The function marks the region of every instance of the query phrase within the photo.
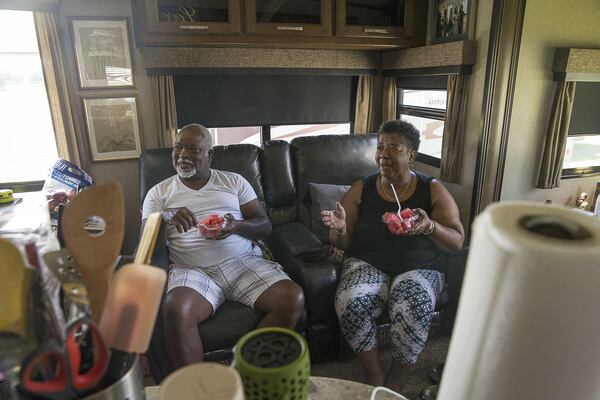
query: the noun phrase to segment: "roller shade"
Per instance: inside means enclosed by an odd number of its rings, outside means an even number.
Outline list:
[[[573,106],[569,128],[569,134],[585,134],[600,133],[600,82],[577,82]]]
[[[351,76],[325,75],[174,75],[174,85],[179,128],[190,123],[200,123],[208,127],[219,127],[251,125],[350,122],[353,117],[356,78]]]

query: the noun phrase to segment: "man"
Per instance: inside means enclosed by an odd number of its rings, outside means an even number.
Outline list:
[[[206,319],[226,300],[237,301],[267,313],[258,326],[279,326],[293,329],[302,311],[304,300],[301,288],[287,277],[279,264],[265,260],[255,254],[252,241],[270,233],[271,224],[249,183],[238,174],[209,168],[213,154],[210,131],[201,125],[193,124],[184,127],[177,135],[172,154],[172,162],[178,174],[159,183],[149,191],[144,201],[142,213],[142,226],[149,214],[160,211],[164,222],[156,246],[169,245],[171,263],[163,312],[167,350],[175,367],[202,361],[203,349],[197,326]],[[220,234],[213,240],[200,237],[196,223],[211,214],[224,215],[226,221]]]

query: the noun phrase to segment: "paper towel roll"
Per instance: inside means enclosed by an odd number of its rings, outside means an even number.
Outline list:
[[[505,202],[491,205],[476,220],[455,326],[443,375],[438,400],[600,399],[600,220],[563,207],[526,202]]]

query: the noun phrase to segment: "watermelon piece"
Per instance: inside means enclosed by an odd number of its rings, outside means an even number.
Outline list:
[[[382,220],[385,224],[386,223],[389,231],[394,234],[400,234],[412,228],[414,221],[418,218],[417,214],[413,212],[410,208],[406,208],[400,212],[400,217],[397,213],[387,212],[383,215]]]
[[[397,235],[398,234],[402,233],[404,230],[402,223],[403,223],[399,216],[395,213],[387,212],[382,217],[383,222],[387,224],[388,230],[392,233]]]
[[[198,225],[200,235],[207,238],[216,238],[221,234],[223,225],[225,221],[224,218],[216,214],[211,214],[200,221]]]

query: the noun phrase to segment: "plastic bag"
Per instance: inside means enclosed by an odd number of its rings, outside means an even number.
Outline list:
[[[93,178],[76,165],[64,159],[59,159],[52,167],[42,189],[46,193],[51,195],[56,192],[64,192],[68,194],[70,192],[76,194],[86,187],[93,186],[94,182]]]

